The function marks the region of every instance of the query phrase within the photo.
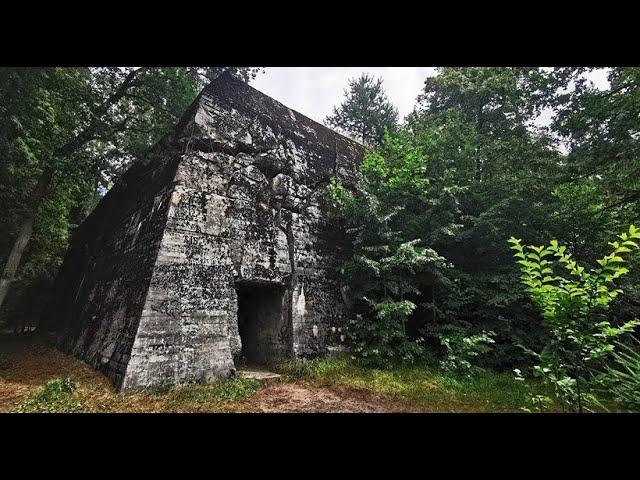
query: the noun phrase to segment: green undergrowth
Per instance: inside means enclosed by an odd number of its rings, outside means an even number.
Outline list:
[[[429,366],[396,367],[387,371],[363,366],[348,356],[341,356],[307,362],[288,362],[280,365],[280,371],[293,381],[307,381],[327,387],[347,387],[369,390],[391,399],[402,402],[417,410],[440,412],[516,412],[537,410],[531,405],[530,392],[540,394],[542,386],[517,380],[512,372],[498,373],[490,371],[477,371],[470,377],[460,377],[442,372]],[[548,405],[547,410],[554,411],[553,405]]]
[[[211,382],[180,387],[170,389],[166,394],[166,404],[170,407],[202,407],[219,402],[236,402],[245,400],[253,396],[259,390],[259,382],[243,377],[241,374],[237,379],[220,382]]]
[[[86,411],[88,407],[87,403],[75,392],[75,384],[69,379],[63,379],[57,378],[48,382],[36,392],[28,397],[19,407],[19,412],[32,413],[74,413]]]
[[[234,411],[241,407],[243,402],[251,398],[259,389],[259,382],[240,376],[234,380],[177,386],[163,384],[144,392],[128,395],[121,395],[110,389],[106,391],[103,387],[95,386],[81,380],[82,388],[76,388],[75,382],[70,379],[57,378],[50,381],[26,398],[18,407],[18,412],[29,413],[68,413],[130,411],[163,412]]]

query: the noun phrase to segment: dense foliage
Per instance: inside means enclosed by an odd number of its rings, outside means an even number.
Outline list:
[[[411,114],[400,123],[380,81],[365,75],[351,81],[344,101],[326,121],[369,146],[353,189],[333,181],[327,191],[353,243],[352,255],[341,269],[355,308],[349,336],[355,356],[367,365],[384,367],[433,360],[442,369],[473,377],[478,367],[542,375],[561,401],[580,407],[597,397],[633,408],[638,406],[638,345],[627,340],[640,314],[640,269],[634,244],[637,232],[627,227],[640,221],[640,68],[618,67],[607,69],[608,85],[597,87],[590,82],[591,68],[449,67],[428,78]],[[0,324],[19,328],[25,319],[36,319],[74,229],[126,167],[139,158],[172,126],[207,81],[225,69],[249,81],[261,70],[254,68],[104,68],[0,68],[0,232],[0,260],[4,271],[0,280]],[[514,264],[508,242],[509,237],[522,263]],[[624,229],[625,233],[614,242],[608,242]]]
[[[610,398],[619,405],[625,409],[636,412],[640,411],[640,390],[638,386],[640,382],[640,343],[636,338],[629,344],[621,343],[617,342],[615,350],[611,354],[614,361],[612,364],[606,365],[604,372],[599,375],[598,380],[601,388],[595,387],[603,395]]]
[[[452,365],[460,358],[493,368],[520,368],[530,373],[535,365],[542,366],[529,352],[549,352],[556,333],[522,288],[506,240],[514,235],[535,246],[558,237],[575,265],[588,265],[610,253],[606,250],[608,239],[635,221],[640,215],[638,139],[640,126],[637,115],[640,81],[638,68],[613,68],[608,70],[609,89],[599,89],[586,79],[590,69],[578,68],[444,68],[428,80],[413,112],[396,131],[385,136],[379,146],[366,154],[357,186],[352,191],[335,184],[328,190],[354,241],[353,255],[343,270],[360,314],[351,330],[370,332],[366,345],[356,343],[356,355],[371,357],[371,352],[389,344],[388,330],[404,334],[393,338],[393,345],[410,342],[440,353],[442,366]],[[640,307],[640,269],[630,269],[617,286],[625,295],[614,294],[601,315],[600,326],[610,333],[631,330]],[[401,245],[411,245],[413,252],[404,258],[414,269],[396,270],[393,284],[403,288],[383,288],[390,279],[376,264],[393,255]],[[391,301],[405,306],[398,316],[382,318],[376,305]],[[465,350],[479,342],[480,351],[465,358]],[[421,354],[419,348],[407,360],[417,359]],[[385,335],[373,335],[384,326]],[[459,370],[468,364],[458,361]]]
[[[622,291],[613,284],[630,270],[622,265],[625,261],[624,257],[638,247],[639,233],[632,224],[628,231],[619,236],[619,241],[611,242],[612,252],[598,260],[598,267],[591,269],[577,263],[565,246],[560,246],[557,240],[552,240],[548,246],[523,246],[519,240],[512,237],[510,241],[522,273],[522,280],[536,305],[542,312],[549,339],[540,353],[531,351],[537,361],[533,371],[554,387],[557,397],[582,412],[586,403],[592,403],[594,398],[591,392],[597,384],[597,369],[614,350],[614,343],[620,336],[631,331],[640,324],[639,320],[631,320],[619,326],[613,325],[607,315],[610,305]]]

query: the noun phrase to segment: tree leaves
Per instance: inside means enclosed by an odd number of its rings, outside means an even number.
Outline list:
[[[533,301],[541,310],[548,327],[552,341],[546,345],[542,364],[535,367],[535,371],[553,385],[559,396],[582,410],[590,362],[600,359],[613,350],[612,340],[640,325],[640,321],[627,322],[621,326],[615,326],[609,321],[596,321],[608,308],[611,303],[622,291],[613,285],[614,280],[630,272],[619,264],[625,261],[621,255],[630,253],[632,249],[621,247],[619,242],[609,242],[613,252],[596,261],[601,267],[590,272],[576,262],[556,240],[550,241],[549,247],[523,246],[520,240],[512,237],[508,240],[522,272],[522,282],[526,287]],[[541,257],[547,251],[552,252],[557,262],[565,267],[572,277],[546,276],[540,281],[540,273],[552,273],[552,267],[543,267]],[[633,225],[618,238],[636,238],[639,234]],[[576,387],[580,381],[585,384],[582,391]]]

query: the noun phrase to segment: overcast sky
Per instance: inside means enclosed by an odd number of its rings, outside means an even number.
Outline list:
[[[258,76],[250,85],[279,101],[289,107],[321,123],[337,104],[341,103],[350,78],[356,77],[364,72],[383,79],[383,86],[389,97],[397,107],[402,118],[412,111],[416,99],[422,88],[425,77],[436,74],[436,67],[267,67],[265,73]]]
[[[398,108],[401,119],[412,111],[416,98],[421,91],[426,77],[436,74],[436,67],[267,67],[265,73],[258,76],[250,85],[279,101],[289,107],[321,123],[330,112],[334,106],[342,102],[345,89],[348,85],[348,80],[363,73],[368,73],[376,77],[382,77],[385,90],[390,99]],[[599,88],[605,88],[607,84],[605,69],[590,74],[591,79]],[[542,122],[546,124],[550,115],[547,111]]]

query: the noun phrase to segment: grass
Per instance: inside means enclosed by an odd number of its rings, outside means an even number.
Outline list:
[[[384,404],[394,411],[457,412],[519,412],[529,406],[529,392],[542,393],[539,385],[516,381],[511,373],[480,372],[471,378],[457,378],[427,366],[404,367],[389,371],[373,369],[362,366],[347,356],[316,360],[311,362],[289,362],[278,367],[285,376],[283,383],[262,389],[255,381],[239,376],[237,380],[178,386],[164,384],[148,391],[127,395],[117,394],[106,378],[83,363],[35,341],[23,340],[1,340],[0,349],[3,353],[0,371],[0,411],[11,412],[236,412],[261,411],[262,402],[266,402],[271,411],[276,411],[283,400],[289,398],[288,412],[296,408],[298,399],[285,396],[293,390],[315,400],[306,406],[300,405],[298,411],[316,410],[322,407],[322,397],[330,396],[336,409],[340,406],[340,398],[352,403],[369,402]]]
[[[223,402],[240,402],[250,398],[259,390],[259,383],[254,380],[245,378],[240,375],[236,380],[229,380],[222,382],[212,382],[200,385],[195,385],[168,390],[166,402],[169,407],[186,407],[198,410],[204,408],[212,404]]]
[[[118,394],[106,378],[83,363],[54,349],[31,337],[19,338],[0,338],[0,412],[30,412],[35,413],[54,412],[77,413],[116,412],[232,412],[245,410],[259,388],[258,383],[240,376],[235,381],[215,382],[177,386],[164,384],[152,390],[128,395]]]
[[[427,366],[401,367],[389,371],[360,366],[348,356],[320,359],[307,363],[291,362],[280,365],[280,370],[292,381],[308,381],[321,386],[332,387],[345,387],[369,390],[419,410],[438,412],[520,412],[526,409],[533,410],[530,404],[530,392],[543,393],[540,385],[517,381],[512,374],[487,371],[480,371],[470,378],[458,378],[445,374]]]
[[[18,407],[18,412],[29,413],[68,413],[124,411],[188,412],[211,411],[233,411],[244,401],[252,397],[259,389],[259,382],[241,377],[221,382],[210,382],[176,387],[165,385],[144,393],[129,395],[119,395],[114,392],[105,392],[100,389],[83,388],[76,389],[74,381],[70,378],[65,379],[55,378],[27,397]]]
[[[35,393],[27,397],[25,401],[20,404],[19,411],[25,413],[75,413],[84,411],[88,408],[86,402],[81,398],[74,394],[75,386],[71,379],[63,379],[57,378],[48,382]]]

